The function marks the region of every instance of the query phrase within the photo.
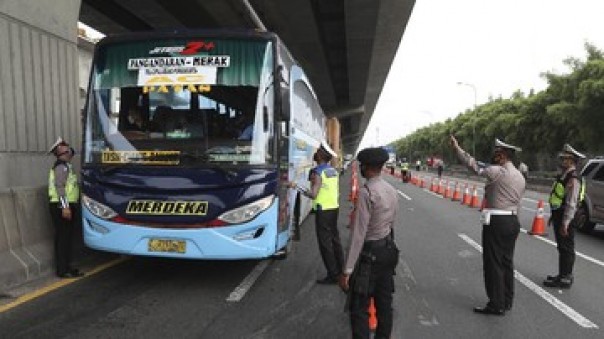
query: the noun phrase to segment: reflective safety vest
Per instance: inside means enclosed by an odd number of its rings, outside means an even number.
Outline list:
[[[67,163],[61,163],[66,166],[68,171],[68,175],[67,180],[65,186],[65,196],[70,203],[74,203],[78,201],[79,195],[79,189],[77,181],[77,177],[73,168],[71,164]],[[59,202],[59,196],[55,184],[55,175],[54,170],[56,166],[50,169],[49,175],[48,192],[50,202]]]
[[[558,209],[564,206],[566,194],[565,189],[566,185],[571,178],[578,178],[575,171],[567,174],[563,181],[560,176],[557,178],[552,187],[549,199],[549,203],[552,210]],[[581,178],[580,183],[578,202],[582,202],[584,200],[585,192],[585,182],[584,178]]]
[[[401,169],[404,170],[408,170],[409,168],[409,163],[407,162],[403,162],[405,163],[402,163]]]
[[[337,170],[327,164],[321,165],[315,168],[315,173],[321,177],[321,186],[316,197],[313,201],[312,206],[313,210],[330,210],[338,208],[339,204],[338,200],[339,196],[339,188],[338,181],[339,179]]]

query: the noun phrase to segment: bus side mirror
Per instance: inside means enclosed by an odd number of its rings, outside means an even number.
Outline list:
[[[265,106],[263,106],[263,130],[264,132],[268,132],[269,130],[269,119],[268,108],[265,104]]]
[[[290,119],[290,110],[289,95],[289,91],[287,87],[280,87],[280,107],[281,120],[284,120],[289,121]]]

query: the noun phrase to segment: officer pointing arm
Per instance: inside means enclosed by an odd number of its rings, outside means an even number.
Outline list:
[[[486,294],[489,300],[485,307],[475,307],[473,312],[489,315],[503,315],[512,308],[514,293],[514,276],[513,257],[515,245],[520,228],[520,224],[517,215],[520,203],[525,190],[525,179],[512,163],[515,152],[522,150],[518,147],[504,143],[498,139],[495,140],[491,165],[483,168],[479,166],[475,159],[460,147],[455,137],[451,136],[450,141],[457,154],[458,158],[473,172],[487,178],[487,182],[485,186],[485,207],[482,211],[483,271]]]

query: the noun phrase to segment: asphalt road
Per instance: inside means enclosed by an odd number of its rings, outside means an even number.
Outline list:
[[[343,312],[346,296],[335,286],[316,285],[314,280],[324,275],[314,233],[314,217],[310,216],[303,224],[301,241],[293,243],[291,252],[286,260],[212,262],[102,256],[88,267],[89,275],[77,280],[59,280],[51,278],[11,291],[15,299],[0,299],[0,338],[350,338],[347,314]],[[387,180],[400,192],[401,213],[395,236],[402,254],[396,277],[394,338],[530,338],[603,337],[604,314],[604,230],[600,224],[592,234],[576,234],[578,254],[575,267],[575,283],[570,290],[546,289],[540,284],[547,274],[556,273],[557,255],[552,233],[545,237],[536,237],[521,233],[516,244],[515,262],[517,273],[515,302],[512,310],[503,317],[476,315],[471,309],[486,302],[482,276],[481,242],[478,210],[442,198],[426,190],[386,175]],[[536,211],[537,201],[546,197],[541,193],[527,192],[520,217],[524,230],[530,230]],[[347,202],[349,173],[342,178],[340,228],[345,244],[348,239],[347,222],[351,204]]]

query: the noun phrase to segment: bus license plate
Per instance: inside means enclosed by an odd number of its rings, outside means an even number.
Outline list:
[[[186,241],[182,240],[157,239],[156,239],[150,239],[148,243],[148,252],[160,252],[181,253],[186,253]]]

